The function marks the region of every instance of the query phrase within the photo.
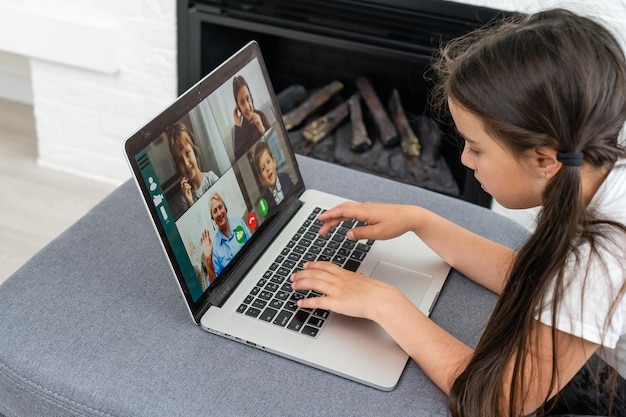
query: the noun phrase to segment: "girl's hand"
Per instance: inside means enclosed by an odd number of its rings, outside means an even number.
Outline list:
[[[261,118],[261,116],[255,112],[252,112],[252,116],[251,118],[253,123],[259,131],[261,134],[265,133],[265,128],[263,125]]]
[[[324,296],[304,299],[298,301],[299,307],[305,308],[330,310],[345,315],[376,320],[377,312],[385,306],[394,305],[398,297],[404,297],[401,292],[392,286],[358,273],[348,271],[330,262],[309,262],[304,265],[304,269],[291,276],[293,290],[312,290],[324,294]]]
[[[233,111],[233,115],[235,123],[237,126],[241,126],[243,117],[240,112],[238,106],[235,106],[234,110]]]
[[[193,205],[192,188],[192,187],[187,177],[183,177],[180,181],[181,193],[183,197],[187,203],[189,207]]]
[[[415,225],[420,219],[419,207],[414,206],[378,203],[366,203],[346,202],[319,215],[318,219],[324,223],[319,232],[324,236],[333,227],[345,220],[354,220],[368,224],[354,228],[347,233],[347,237],[352,240],[366,239],[381,240],[390,239],[401,235],[410,230],[415,230]]]

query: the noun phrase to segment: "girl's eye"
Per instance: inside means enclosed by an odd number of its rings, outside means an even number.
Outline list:
[[[468,142],[466,141],[465,140],[464,151],[469,155],[477,155],[478,153],[478,151],[472,148]]]

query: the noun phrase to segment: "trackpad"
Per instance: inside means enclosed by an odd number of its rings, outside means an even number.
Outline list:
[[[430,284],[432,277],[428,275],[383,261],[379,261],[372,272],[371,277],[390,284],[400,290],[415,306],[419,306],[422,299]]]

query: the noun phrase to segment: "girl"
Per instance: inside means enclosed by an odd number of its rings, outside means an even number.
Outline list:
[[[261,137],[270,126],[269,119],[262,111],[255,109],[253,100],[247,81],[241,76],[235,76],[233,80],[233,94],[236,104],[233,113],[235,124],[233,131],[233,145],[236,159]]]
[[[518,253],[465,230],[420,207],[348,203],[321,214],[322,234],[343,220],[355,218],[368,224],[349,233],[352,239],[388,239],[411,230],[463,275],[501,295],[475,351],[425,317],[395,288],[324,262],[312,262],[292,277],[294,290],[313,289],[327,296],[299,301],[301,307],[329,309],[344,314],[372,319],[379,323],[449,397],[452,416],[491,416],[562,413],[625,415],[626,337],[626,258],[626,154],[618,137],[626,119],[626,63],[622,49],[608,30],[588,19],[563,10],[552,10],[503,22],[447,44],[434,68],[438,78],[437,98],[447,107],[465,144],[462,160],[489,194],[504,207],[517,209],[542,206],[535,231]],[[595,352],[601,354],[614,378],[608,393],[584,378],[595,379],[597,371],[583,368]],[[587,394],[598,397],[597,404],[586,404],[592,409],[580,409],[570,400],[581,395],[568,396],[570,385],[586,387]]]

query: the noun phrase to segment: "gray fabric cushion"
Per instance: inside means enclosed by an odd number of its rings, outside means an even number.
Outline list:
[[[446,396],[434,386],[416,365],[410,360],[396,390],[385,393],[205,332],[193,324],[167,265],[134,184],[129,181],[118,188],[85,216],[35,256],[0,287],[0,412],[8,416],[69,416],[326,415],[446,415]],[[522,227],[489,210],[438,194],[307,158],[298,157],[307,186],[343,195],[356,200],[371,200],[420,204],[488,237],[511,246],[519,246],[528,234]],[[446,284],[431,318],[467,343],[475,344],[495,301],[495,296],[453,272]]]

